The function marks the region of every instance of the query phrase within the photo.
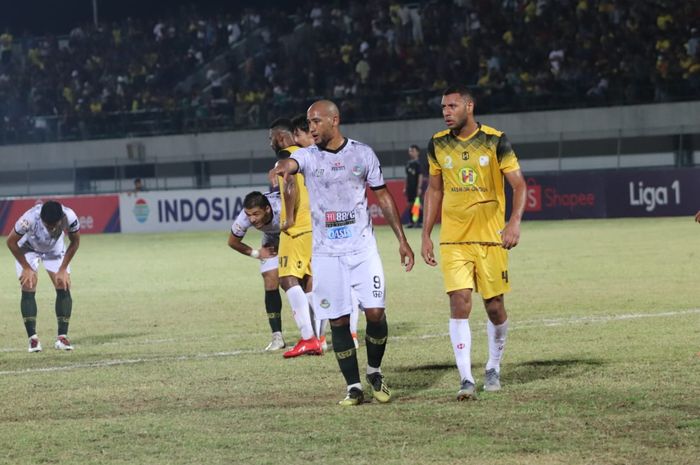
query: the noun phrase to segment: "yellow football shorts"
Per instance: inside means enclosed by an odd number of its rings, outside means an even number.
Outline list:
[[[307,275],[311,276],[311,267],[310,267],[312,247],[312,235],[310,231],[307,233],[302,233],[295,236],[291,236],[284,232],[280,233],[280,240],[278,252],[279,264],[278,272],[280,277],[289,276],[294,276],[300,279]]]
[[[472,289],[480,294],[485,300],[510,291],[510,287],[508,275],[508,257],[507,252],[503,247],[496,245],[468,244],[447,244],[440,245],[441,263],[445,289],[447,293],[462,289]]]

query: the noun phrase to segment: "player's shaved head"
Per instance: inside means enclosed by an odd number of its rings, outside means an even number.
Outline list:
[[[334,150],[345,140],[339,130],[340,118],[339,110],[335,103],[329,100],[320,100],[313,103],[307,111],[307,116],[309,124],[310,132],[317,146],[321,148],[329,147]]]
[[[335,103],[329,100],[320,100],[313,103],[309,108],[307,113],[310,114],[315,112],[322,116],[331,118],[340,116],[338,108]]]

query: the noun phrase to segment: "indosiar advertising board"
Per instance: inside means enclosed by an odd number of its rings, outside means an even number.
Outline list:
[[[266,192],[269,186],[258,186],[242,188],[198,190],[160,191],[120,194],[119,199],[122,232],[164,232],[214,230],[227,230],[243,208],[243,201],[248,192],[255,191]]]

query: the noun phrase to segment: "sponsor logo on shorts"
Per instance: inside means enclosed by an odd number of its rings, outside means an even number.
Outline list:
[[[320,306],[325,309],[329,308],[330,306],[330,302],[326,299],[322,299],[320,303]]]
[[[372,293],[374,298],[381,298],[383,296],[383,292],[381,291],[374,290]]]
[[[149,215],[150,209],[147,202],[143,198],[138,198],[135,202],[133,212],[135,219],[140,223],[145,223],[147,220]]]

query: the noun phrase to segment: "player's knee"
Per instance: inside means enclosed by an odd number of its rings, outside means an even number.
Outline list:
[[[506,313],[503,294],[483,300],[488,317],[492,320],[492,323],[494,319],[500,320],[505,318]]]
[[[463,319],[468,318],[471,311],[472,305],[471,291],[465,290],[467,291],[457,291],[449,293],[450,301],[451,318],[456,318]]]
[[[279,279],[280,286],[285,292],[291,288],[297,285],[299,285],[299,282],[297,278],[293,276],[284,276]]]
[[[329,324],[333,327],[335,327],[346,326],[350,324],[350,320],[349,316],[344,316],[334,319],[329,319]]]
[[[366,320],[374,323],[378,323],[382,321],[386,318],[385,316],[385,312],[383,308],[371,308],[364,310]]]

